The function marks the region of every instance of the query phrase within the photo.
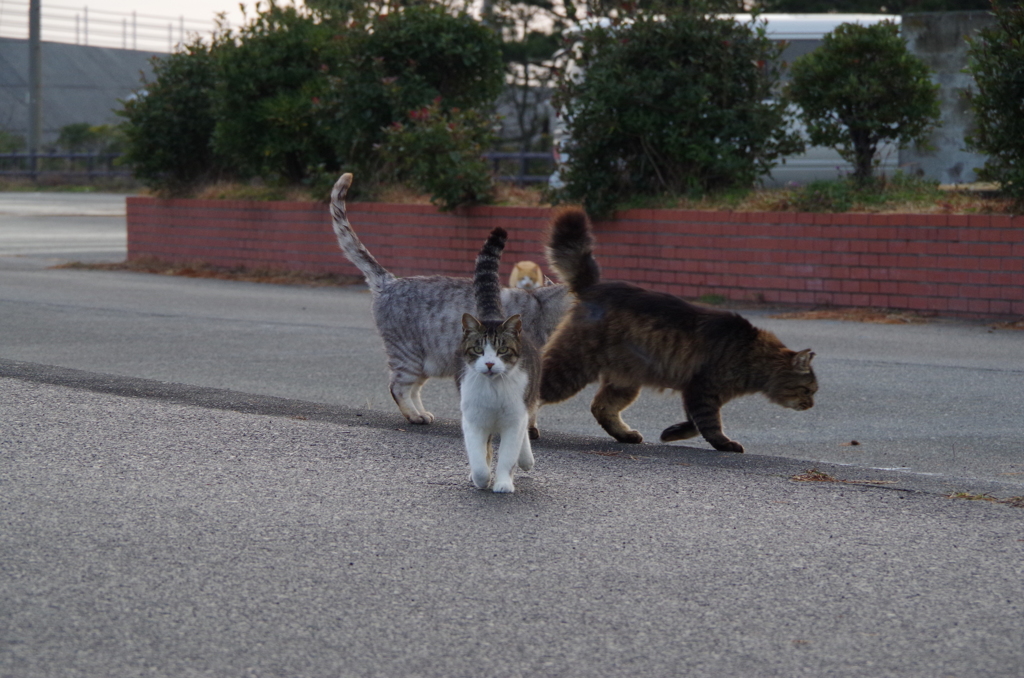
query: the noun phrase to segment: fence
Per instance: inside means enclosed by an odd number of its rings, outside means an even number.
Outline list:
[[[201,21],[180,17],[171,17],[133,12],[127,13],[90,9],[86,6],[64,6],[43,2],[40,8],[42,40],[46,41],[155,52],[173,52],[178,45],[188,42],[193,34],[205,36],[215,29],[214,21]],[[0,5],[0,37],[24,39],[28,37],[29,0],[1,0]]]
[[[23,176],[34,177],[47,174],[83,173],[88,176],[123,177],[131,176],[131,170],[118,164],[120,154],[112,153],[89,154],[85,153],[59,153],[53,152],[34,156],[26,153],[14,153],[0,154],[0,176]],[[524,152],[492,152],[485,154],[485,158],[492,162],[496,180],[515,183],[520,185],[546,182],[553,166],[553,160],[550,153]],[[545,174],[528,174],[531,169],[535,171],[547,169]]]
[[[109,177],[130,177],[132,173],[129,168],[118,166],[119,153],[58,153],[54,152],[44,154],[10,153],[0,154],[0,177],[24,177],[35,179],[45,176],[66,175],[84,176],[88,178]]]
[[[554,160],[551,152],[490,152],[483,155],[489,162],[490,160],[496,180],[514,183],[518,185],[546,183],[554,168]]]

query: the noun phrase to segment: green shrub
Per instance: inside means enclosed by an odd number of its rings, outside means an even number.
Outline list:
[[[56,142],[57,147],[73,153],[120,153],[123,149],[123,131],[118,127],[107,125],[91,125],[87,123],[73,123],[60,128]]]
[[[978,175],[983,179],[1000,182],[1003,192],[1014,199],[1018,208],[1024,207],[1024,113],[1021,108],[1024,97],[1024,8],[1009,3],[996,3],[994,6],[997,22],[995,27],[981,31],[977,38],[970,40],[968,72],[974,77],[978,91],[969,93],[968,97],[975,116],[974,128],[966,138],[969,146],[990,156]]]
[[[0,153],[16,153],[25,148],[26,143],[23,136],[14,134],[0,128]]]
[[[791,66],[791,81],[786,88],[787,96],[799,106],[812,144],[834,147],[855,169],[854,178],[866,182],[872,176],[878,144],[892,140],[903,146],[923,142],[939,117],[938,86],[930,81],[928,68],[920,59],[909,53],[896,25],[888,21],[870,26],[843,24],[826,36],[818,49],[797,59]]]
[[[337,12],[305,10],[269,3],[241,30],[216,33],[209,48],[198,41],[182,52],[155,62],[155,79],[140,98],[125,103],[130,161],[141,179],[156,188],[183,187],[215,174],[244,178],[257,176],[272,184],[302,184],[328,187],[342,169],[360,174],[359,189],[371,188],[383,164],[377,150],[390,123],[405,121],[407,111],[418,110],[440,95],[444,109],[488,106],[503,86],[503,70],[499,37],[467,15],[452,16],[439,7],[415,5],[377,17],[370,27],[336,20]]]
[[[360,34],[353,44],[348,71],[337,80],[331,101],[346,168],[372,176],[379,168],[376,149],[384,140],[384,130],[395,122],[406,123],[409,112],[421,109],[440,97],[440,111],[446,113],[454,107],[466,111],[490,106],[503,86],[504,69],[498,36],[468,15],[451,16],[440,7],[410,6],[397,13],[378,17],[371,31]]]
[[[117,113],[126,119],[123,129],[126,147],[123,161],[132,166],[135,176],[151,187],[174,191],[181,190],[215,173],[217,169],[210,143],[214,122],[210,99],[215,80],[214,59],[208,46],[197,40],[167,58],[153,58],[153,81],[145,82],[138,93],[123,102],[123,109]]]
[[[431,194],[431,201],[446,211],[461,205],[493,202],[494,186],[488,166],[482,155],[494,142],[493,121],[472,109],[465,111],[454,107],[445,112],[441,106],[441,99],[437,98],[428,106],[409,112],[409,121],[405,123],[394,122],[386,131],[385,140],[381,147],[381,155],[394,169],[397,178]]]
[[[938,186],[938,182],[897,171],[892,177],[874,177],[865,181],[850,179],[812,181],[804,186],[791,190],[786,208],[804,212],[842,212],[861,209],[879,209],[887,205],[924,204],[933,205],[944,197]]]
[[[347,68],[347,41],[342,27],[291,7],[281,7],[271,4],[235,35],[223,36],[214,46],[217,82],[213,95],[213,111],[216,121],[212,142],[216,155],[240,177],[259,175],[268,179],[295,183],[307,177],[312,168],[323,166],[334,173],[341,167],[337,135],[324,117],[320,102],[331,95],[330,75],[344,74]]]
[[[771,97],[779,76],[778,55],[781,48],[766,37],[763,24],[752,27],[709,15],[674,13],[661,18],[639,17],[630,25],[588,31],[584,36],[579,64],[584,77],[563,76],[557,101],[565,108],[571,144],[565,191],[567,198],[581,201],[596,215],[608,214],[619,203],[635,195],[698,194],[734,186],[751,186],[757,178],[770,170],[780,156],[799,151],[801,143],[784,129],[784,105]]]

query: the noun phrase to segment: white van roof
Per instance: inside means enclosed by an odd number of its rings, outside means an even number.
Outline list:
[[[846,23],[853,23],[866,26],[876,24],[887,20],[898,25],[901,21],[901,15],[883,14],[849,13],[789,14],[770,14],[766,13],[757,15],[757,23],[765,23],[768,37],[774,40],[819,40],[840,25]],[[607,28],[613,26],[613,21],[605,17],[583,19],[573,27],[565,31],[568,36],[596,27]],[[720,18],[732,18],[741,23],[749,23],[753,18],[753,14],[720,14]]]
[[[865,26],[876,24],[887,20],[898,25],[901,20],[900,15],[880,14],[834,14],[827,13],[823,14],[760,14],[757,18],[758,22],[765,22],[768,37],[774,40],[807,40],[820,39],[840,25],[846,23],[852,23]],[[733,15],[720,15],[724,18],[730,16],[742,23],[749,23],[754,16],[750,14],[737,14]]]

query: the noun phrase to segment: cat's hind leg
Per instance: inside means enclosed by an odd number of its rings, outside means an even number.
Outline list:
[[[692,382],[683,393],[684,406],[693,423],[702,436],[718,451],[744,453],[744,448],[740,443],[729,438],[723,431],[721,416],[721,408],[722,404],[717,398],[707,395],[707,391],[701,387],[699,383]]]
[[[403,415],[411,424],[431,424],[434,420],[434,415],[424,409],[420,397],[420,391],[427,380],[425,376],[411,374],[405,371],[392,371],[390,383],[390,392]]]
[[[621,417],[621,412],[628,408],[636,399],[640,392],[640,386],[627,386],[614,384],[603,376],[601,385],[592,402],[591,411],[598,423],[614,438],[619,442],[635,444],[643,442],[643,436],[637,431],[630,428]]]

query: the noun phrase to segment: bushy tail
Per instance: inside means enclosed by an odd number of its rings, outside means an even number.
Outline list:
[[[363,274],[370,289],[376,292],[380,292],[386,283],[394,279],[394,275],[382,267],[362,244],[353,230],[348,220],[346,206],[344,199],[348,189],[352,182],[352,174],[346,172],[338,180],[332,189],[330,210],[332,217],[333,228],[339,245],[345,255]]]
[[[560,279],[567,284],[572,292],[577,294],[600,281],[600,269],[593,255],[593,246],[594,242],[588,217],[581,208],[567,208],[557,213],[550,230],[546,251],[548,262],[557,273]]]
[[[498,273],[501,256],[507,240],[507,232],[501,227],[494,229],[480,251],[476,260],[474,276],[474,286],[477,308],[477,313],[480,321],[497,320],[501,321],[505,319],[501,301],[501,285]]]

